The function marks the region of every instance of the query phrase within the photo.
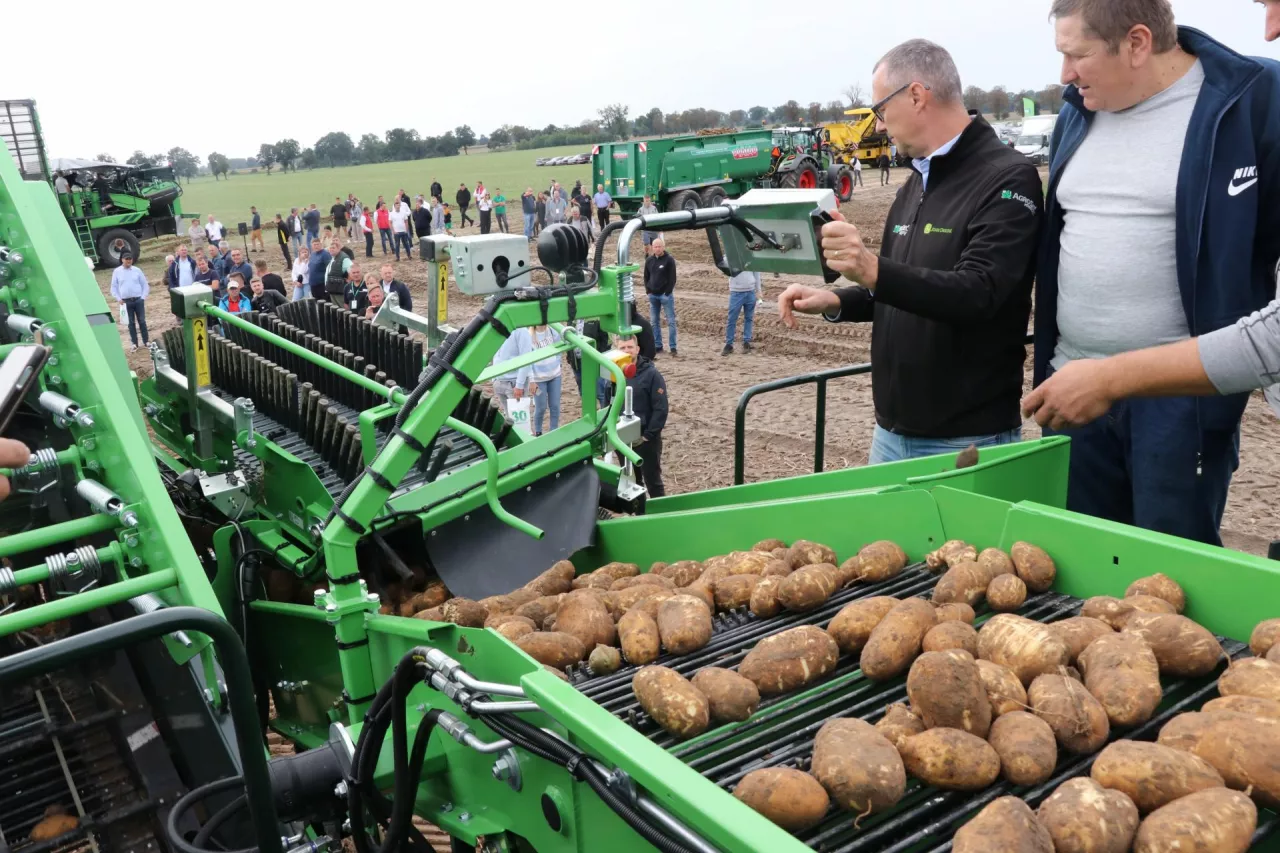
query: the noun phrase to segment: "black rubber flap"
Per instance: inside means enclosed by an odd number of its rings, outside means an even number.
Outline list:
[[[582,548],[593,544],[600,485],[594,465],[579,463],[539,481],[500,498],[505,510],[541,528],[546,534],[538,541],[497,519],[485,505],[434,530],[426,538],[427,551],[439,577],[454,595],[476,599],[510,592],[521,587],[554,564]]]

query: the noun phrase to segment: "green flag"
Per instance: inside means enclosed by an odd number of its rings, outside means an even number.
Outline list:
[[[1038,108],[1036,102],[1032,99],[1024,96],[1023,103],[1024,116],[1035,116],[1038,112]]]

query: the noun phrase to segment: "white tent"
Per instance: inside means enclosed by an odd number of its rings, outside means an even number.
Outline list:
[[[49,166],[53,172],[61,171],[65,172],[77,170],[90,170],[102,167],[113,167],[120,168],[119,164],[114,164],[100,161],[74,158],[57,158],[50,161]]]

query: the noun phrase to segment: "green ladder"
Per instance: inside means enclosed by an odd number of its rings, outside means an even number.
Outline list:
[[[96,262],[98,261],[98,255],[96,246],[93,237],[92,230],[85,219],[72,219],[71,223],[82,252]]]

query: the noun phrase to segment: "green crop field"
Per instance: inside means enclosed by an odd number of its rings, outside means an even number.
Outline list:
[[[473,188],[479,179],[492,191],[499,186],[516,205],[514,222],[519,220],[518,196],[528,186],[544,190],[554,178],[570,188],[576,180],[588,181],[590,165],[536,167],[534,159],[590,151],[590,146],[582,145],[532,150],[489,152],[475,148],[470,155],[422,160],[282,173],[234,174],[224,181],[205,176],[184,184],[183,210],[198,212],[203,219],[210,212],[232,230],[237,222],[248,221],[250,205],[257,205],[265,224],[278,212],[287,215],[290,207],[314,203],[327,216],[334,199],[352,193],[362,200],[373,201],[381,194],[390,200],[401,187],[413,196],[427,193],[433,177],[443,185],[446,203],[452,205],[460,181]]]

